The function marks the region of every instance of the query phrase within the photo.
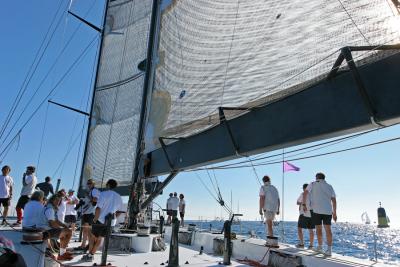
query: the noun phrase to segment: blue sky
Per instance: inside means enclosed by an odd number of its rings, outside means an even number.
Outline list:
[[[285,220],[296,220],[297,216],[296,200],[301,191],[302,183],[312,181],[316,172],[323,171],[335,189],[338,201],[338,221],[360,222],[360,214],[367,211],[373,221],[376,221],[376,209],[380,200],[386,209],[393,225],[400,226],[400,211],[397,206],[400,202],[399,189],[400,142],[396,141],[368,148],[316,158],[292,162],[301,168],[301,172],[289,172],[285,174]],[[63,189],[72,187],[77,162],[78,180],[81,160],[78,156],[79,141],[75,144],[64,162],[63,159],[71,143],[80,133],[84,124],[84,117],[72,112],[46,103],[23,130],[18,141],[13,146],[2,164],[11,165],[16,187],[15,202],[20,191],[21,177],[25,167],[30,164],[37,165],[45,118],[47,113],[47,120],[38,170],[38,177],[41,182],[47,174],[55,179],[61,177]],[[2,42],[0,42],[0,87],[2,98],[0,106],[0,125],[2,125],[39,47],[43,37],[60,2],[52,0],[34,1],[13,0],[2,3],[0,11],[0,25],[2,25]],[[86,46],[97,34],[94,30],[82,25],[68,48],[35,97],[29,101],[35,90],[60,51],[78,25],[78,20],[64,14],[61,23],[37,71],[29,85],[16,113],[6,131],[6,133],[26,105],[27,109],[10,136],[14,135]],[[241,169],[214,171],[226,202],[230,203],[230,194],[233,193],[233,207],[236,212],[239,202],[239,209],[246,219],[258,219],[258,196],[259,186],[251,167]],[[187,218],[197,219],[201,216],[208,219],[221,216],[221,209],[212,198],[193,172],[186,172],[178,175],[156,201],[164,206],[168,192],[184,193],[187,203]],[[87,54],[55,91],[51,96],[52,100],[88,111],[86,105],[91,89],[91,79],[97,46],[96,42]],[[360,145],[398,136],[400,132],[400,126],[389,127],[306,155],[310,155]],[[103,1],[89,0],[75,0],[72,5],[72,10],[82,16],[90,9],[86,19],[100,26]],[[272,181],[281,193],[282,169],[280,164],[256,167],[256,171],[261,178],[266,173],[272,177]],[[198,174],[210,188],[212,187],[205,171],[199,171]],[[4,141],[4,135],[0,140],[0,153],[10,138]],[[62,0],[62,8],[64,12],[70,1]],[[287,152],[295,148],[286,148]]]

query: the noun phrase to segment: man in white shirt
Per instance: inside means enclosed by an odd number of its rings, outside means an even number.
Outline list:
[[[2,225],[6,225],[7,223],[6,218],[7,220],[8,210],[11,202],[13,185],[13,180],[11,176],[9,176],[10,171],[11,173],[11,168],[7,165],[6,165],[2,167],[2,175],[0,175],[0,208],[2,204],[3,208],[4,206],[3,213],[3,218]]]
[[[299,207],[298,229],[298,231],[299,243],[295,246],[299,248],[304,248],[304,242],[303,233],[302,229],[308,229],[310,235],[309,239],[310,243],[308,249],[312,249],[313,248],[314,236],[314,230],[313,230],[315,227],[312,222],[311,216],[310,207],[311,202],[309,197],[307,198],[307,202],[303,204],[303,195],[308,185],[309,184],[303,184],[303,192],[302,192],[297,200],[297,204]],[[307,211],[303,211],[303,205],[306,205],[307,209]]]
[[[114,191],[118,184],[114,179],[107,180],[106,186],[107,190],[100,193],[96,208],[92,226],[92,237],[90,240],[89,249],[89,253],[83,256],[82,260],[87,262],[93,261],[94,255],[101,243],[103,238],[107,233],[106,216],[110,215],[112,219],[111,224],[112,228],[116,223],[116,218],[121,212],[122,214],[123,206],[122,197],[118,193]]]
[[[181,226],[184,227],[184,217],[186,204],[184,199],[184,195],[182,194],[180,194],[179,199],[180,199],[179,204],[179,212],[181,220]]]
[[[35,191],[32,195],[31,200],[26,204],[25,213],[24,219],[22,223],[23,228],[36,229],[42,230],[46,233],[49,238],[60,238],[60,253],[56,260],[62,261],[73,259],[73,255],[66,251],[67,246],[71,238],[72,233],[65,224],[57,220],[56,215],[57,208],[61,199],[60,195],[53,195],[49,200],[47,205],[43,206],[44,193],[41,191]]]
[[[178,214],[179,202],[179,198],[177,196],[177,192],[174,192],[173,197],[172,196],[170,204],[170,208],[172,211],[172,218],[176,218]]]
[[[29,200],[32,194],[35,190],[37,183],[37,179],[35,175],[35,167],[33,166],[27,166],[26,171],[23,175],[22,181],[23,185],[21,192],[21,195],[17,203],[16,207],[17,217],[17,222],[13,225],[20,225],[22,220],[23,214],[23,210],[26,204]]]
[[[95,208],[96,208],[97,202],[100,195],[100,191],[95,187],[95,183],[93,179],[88,179],[87,183],[88,191],[87,195],[85,198],[85,203],[82,208],[82,242],[80,246],[75,249],[78,250],[87,250],[86,242],[90,240],[91,234],[91,226],[93,221]]]
[[[316,228],[318,244],[316,251],[321,253],[323,252],[322,247],[323,240],[322,231],[322,223],[324,226],[328,246],[324,254],[331,257],[332,249],[332,238],[331,223],[332,217],[335,223],[337,219],[336,208],[336,196],[333,187],[325,181],[325,175],[322,173],[316,173],[316,181],[310,183],[304,192],[303,198],[303,202],[306,203],[308,197],[311,199],[311,215],[313,223]],[[306,211],[308,210],[306,206],[303,206],[303,210]]]
[[[171,193],[170,192],[169,197],[167,200],[166,207],[168,218],[167,217],[167,221],[166,225],[171,224],[172,216],[172,210],[171,206],[172,208],[173,197],[173,193]]]
[[[264,214],[266,221],[266,228],[268,235],[267,237],[273,237],[273,221],[275,217],[275,214],[279,215],[280,201],[279,194],[276,188],[271,183],[269,176],[264,176],[263,179],[264,185],[261,186],[259,194],[259,211],[260,215]]]
[[[74,195],[74,190],[72,189],[71,188],[68,192],[68,194],[66,204],[65,223],[70,226],[73,234],[75,230],[75,228],[77,212],[75,209],[76,205],[79,203],[79,199]]]
[[[57,194],[60,196],[61,200],[57,210],[57,218],[60,222],[64,223],[65,222],[66,206],[66,202],[67,202],[65,189],[62,189],[57,192]]]

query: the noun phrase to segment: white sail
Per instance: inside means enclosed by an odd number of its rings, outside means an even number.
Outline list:
[[[332,67],[338,55],[338,50],[346,46],[395,44],[400,42],[400,20],[392,1],[373,0],[319,1],[287,0],[271,1],[258,0],[250,1],[239,1],[223,0],[219,1],[191,0],[180,1],[174,0],[162,15],[157,67],[153,97],[158,105],[152,107],[148,126],[146,147],[149,151],[158,146],[158,137],[186,137],[218,124],[218,107],[251,107],[273,101],[294,93],[323,78]],[[353,54],[358,66],[377,59],[381,53],[363,51]],[[231,111],[226,115],[230,118],[245,111]]]
[[[99,187],[104,185],[107,180],[111,178],[116,179],[120,186],[129,186],[131,182],[135,159],[143,91],[144,72],[137,67],[146,58],[152,0],[135,0],[131,1],[117,0],[115,1],[108,1],[107,14],[97,75],[90,126],[82,173],[81,186],[84,186],[89,178],[94,179]]]
[[[368,212],[364,212],[363,214],[362,212],[361,219],[364,224],[370,224],[371,222],[369,217],[367,213]]]

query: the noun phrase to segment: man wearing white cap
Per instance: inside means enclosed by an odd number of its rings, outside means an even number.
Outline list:
[[[74,195],[74,191],[73,189],[69,189],[67,197],[66,205],[65,222],[71,229],[73,233],[74,231],[77,218],[77,212],[75,209],[76,205],[79,203],[79,199]]]

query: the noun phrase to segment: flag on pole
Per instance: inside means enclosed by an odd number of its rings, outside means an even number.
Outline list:
[[[284,172],[293,171],[300,171],[300,168],[286,161],[284,161],[283,164],[283,170]]]

